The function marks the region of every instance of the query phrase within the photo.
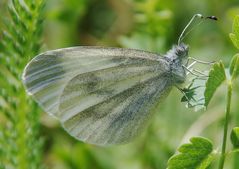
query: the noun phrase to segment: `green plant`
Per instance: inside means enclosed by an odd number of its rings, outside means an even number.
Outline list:
[[[43,151],[42,140],[39,131],[46,128],[47,138],[51,142],[47,145],[48,151],[43,152],[46,160],[46,165],[67,168],[118,168],[148,168],[165,168],[165,162],[174,150],[174,145],[179,143],[177,138],[180,138],[180,134],[187,125],[179,125],[186,119],[195,120],[191,117],[198,117],[194,114],[190,117],[185,114],[186,109],[180,109],[177,96],[170,100],[170,104],[161,105],[157,116],[153,125],[149,129],[145,138],[129,145],[110,148],[100,148],[78,142],[69,136],[54,124],[50,127],[46,125],[40,128],[39,117],[40,116],[39,109],[30,99],[28,99],[20,81],[21,72],[30,58],[39,53],[41,44],[44,0],[10,0],[9,11],[10,19],[1,18],[5,23],[3,29],[1,26],[0,45],[0,163],[0,168],[41,168],[42,152]],[[183,15],[179,15],[182,11],[180,7],[174,4],[182,5],[182,1],[170,1],[164,2],[156,0],[130,0],[133,2],[135,29],[129,31],[129,37],[123,36],[119,42],[122,46],[149,50],[163,53],[172,43],[174,37],[177,37],[177,33],[183,25],[190,14],[195,12],[194,6],[199,7],[198,4],[192,5],[193,3],[188,1],[184,6]],[[168,163],[168,168],[195,168],[199,169],[208,168],[211,163],[218,157],[220,157],[220,168],[223,168],[226,156],[238,154],[239,135],[238,127],[233,128],[231,134],[231,140],[233,147],[232,151],[226,152],[227,139],[229,117],[232,92],[238,73],[238,58],[239,54],[236,54],[231,61],[231,65],[228,70],[222,62],[215,63],[212,67],[206,88],[204,105],[207,106],[212,98],[218,86],[225,84],[228,86],[227,109],[226,113],[222,151],[220,152],[215,151],[215,146],[213,142],[208,139],[200,137],[194,137],[190,139],[190,143],[182,145],[179,149],[179,153],[171,158]],[[51,23],[56,22],[59,24],[51,27],[52,31],[47,30],[48,35],[46,40],[48,47],[57,47],[68,44],[76,44],[80,38],[77,35],[77,30],[81,33],[78,28],[79,24],[86,24],[81,21],[85,16],[89,7],[88,3],[92,3],[94,7],[102,1],[72,0],[49,1],[48,15]],[[233,32],[230,36],[235,46],[239,49],[239,39],[238,16],[234,23]],[[92,14],[92,18],[97,21],[104,27],[105,22],[105,18],[96,17],[100,10]],[[216,14],[219,7],[215,8],[214,3],[210,1],[208,7],[214,10],[209,12]],[[97,29],[93,25],[91,19],[86,18],[89,28]],[[219,5],[223,10],[230,3],[222,1]],[[188,39],[190,46],[199,41],[192,37],[192,40]],[[194,93],[190,93],[194,87],[189,88],[187,97],[191,98]],[[87,40],[80,39],[82,44],[87,44],[92,37]],[[6,7],[0,2],[0,9]],[[220,47],[219,40],[218,40],[215,46]],[[121,36],[120,32],[115,32],[116,35]],[[226,45],[226,50],[232,49]],[[179,117],[182,111],[184,117]],[[107,0],[107,2],[112,2],[115,0]],[[56,34],[51,33],[57,29]],[[206,29],[214,29],[209,26]],[[220,39],[225,43],[226,39]],[[213,36],[212,32],[208,37]],[[107,40],[102,37],[102,41]],[[95,45],[92,41],[90,45]],[[220,115],[216,114],[214,118]],[[87,12],[91,13],[92,9]],[[220,33],[216,33],[220,37]],[[167,132],[171,130],[175,132]],[[236,169],[238,165],[234,165]]]
[[[206,88],[204,94],[205,101],[204,106],[207,107],[212,97],[216,90],[222,83],[226,82],[227,89],[226,102],[226,106],[224,128],[222,143],[221,152],[213,151],[213,145],[211,141],[205,138],[197,137],[190,139],[191,144],[184,144],[178,149],[179,153],[170,158],[168,162],[168,169],[179,169],[183,168],[198,169],[206,169],[218,155],[219,157],[219,162],[218,169],[223,169],[225,161],[225,159],[228,154],[235,153],[239,151],[239,131],[238,127],[233,128],[231,134],[231,142],[233,145],[233,149],[227,153],[226,151],[230,113],[232,94],[233,85],[236,84],[236,79],[239,75],[239,54],[235,54],[231,60],[231,63],[228,70],[221,61],[214,64],[211,69],[209,73],[209,77],[206,83]],[[230,34],[230,37],[235,47],[239,50],[239,16],[236,16],[233,23],[233,33]],[[230,73],[225,73],[228,71]]]
[[[40,51],[43,28],[42,24],[43,18],[44,0],[10,0],[9,3],[8,8],[10,19],[1,18],[4,23],[4,27],[1,31],[0,52],[0,114],[1,119],[0,132],[0,163],[2,168],[11,168],[28,169],[40,168],[41,164],[42,141],[39,137],[39,111],[37,111],[35,104],[26,97],[25,91],[21,82],[21,74],[25,65],[29,60],[32,57]]]
[[[135,28],[131,35],[128,37],[123,36],[119,40],[120,44],[123,46],[130,48],[135,48],[158,52],[162,52],[164,48],[167,44],[168,42],[165,35],[169,35],[172,31],[172,25],[171,20],[173,15],[171,11],[167,9],[163,8],[165,4],[161,3],[157,0],[152,0],[150,1],[134,1],[134,12],[135,22],[136,20]]]

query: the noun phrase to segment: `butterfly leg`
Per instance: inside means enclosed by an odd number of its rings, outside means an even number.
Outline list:
[[[188,57],[188,60],[192,60],[196,62],[197,63],[203,64],[210,65],[216,62],[214,61],[210,61],[210,62],[199,60],[195,58],[191,57]]]
[[[187,67],[183,65],[184,68],[188,71],[187,74],[189,74],[189,73],[197,77],[203,77],[208,76],[206,75],[201,72],[197,70],[196,72],[195,69],[190,69]],[[199,74],[199,72],[200,72],[200,73]]]
[[[209,76],[204,73],[196,69],[193,69],[191,70],[197,73],[202,75],[203,76],[207,77]]]

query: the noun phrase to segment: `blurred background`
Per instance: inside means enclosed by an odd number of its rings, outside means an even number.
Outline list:
[[[229,61],[237,51],[233,46],[228,35],[232,30],[232,25],[233,17],[239,13],[239,4],[238,0],[203,0],[199,1],[173,0],[96,0],[50,0],[46,2],[45,12],[46,14],[43,24],[44,32],[42,52],[47,50],[80,45],[93,45],[141,49],[156,52],[160,54],[165,54],[173,45],[177,43],[178,38],[183,29],[194,14],[200,13],[206,16],[214,15],[219,18],[216,22],[207,20],[197,27],[185,38],[184,42],[190,46],[190,50],[189,55],[202,60],[211,61],[223,60],[224,64],[229,66]],[[99,147],[83,143],[74,139],[62,129],[59,123],[43,111],[40,115],[40,136],[44,141],[43,148],[42,167],[52,169],[165,169],[169,158],[174,154],[178,146],[183,142],[187,142],[190,137],[195,136],[202,136],[207,137],[213,141],[216,149],[221,149],[223,122],[225,103],[225,87],[221,87],[213,98],[207,110],[203,110],[196,112],[192,109],[186,108],[184,104],[180,102],[182,95],[177,89],[173,89],[169,96],[160,105],[155,111],[155,115],[146,131],[137,139],[133,142],[125,145],[105,147]],[[238,105],[239,95],[239,85],[234,88],[231,119],[232,126],[239,125],[239,109]],[[227,160],[227,168],[238,169],[239,164],[235,157],[231,156]],[[7,0],[1,0],[0,4],[1,16],[7,16]],[[218,164],[216,163],[211,166],[212,169]]]

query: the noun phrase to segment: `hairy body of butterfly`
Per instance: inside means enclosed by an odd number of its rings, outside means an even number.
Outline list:
[[[25,68],[22,79],[27,91],[40,105],[46,112],[60,120],[65,130],[77,139],[90,143],[100,145],[120,144],[129,142],[139,134],[145,127],[152,114],[152,109],[165,97],[173,86],[184,82],[186,78],[185,71],[182,64],[182,59],[188,56],[188,46],[181,44],[173,47],[165,56],[139,50],[115,48],[93,47],[77,47],[61,49],[46,52],[35,57]]]

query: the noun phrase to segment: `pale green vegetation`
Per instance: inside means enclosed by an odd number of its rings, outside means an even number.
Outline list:
[[[181,1],[171,0],[167,1],[153,0],[127,0],[121,1],[109,0],[2,0],[0,3],[0,134],[0,168],[10,169],[14,168],[23,169],[45,168],[56,169],[120,169],[124,168],[131,169],[179,169],[183,168],[192,169],[220,169],[225,168],[238,169],[239,163],[239,155],[238,151],[239,143],[239,109],[238,105],[239,95],[239,52],[239,4],[237,0],[207,1]],[[46,50],[79,45],[99,45],[143,49],[164,54],[173,44],[177,43],[178,37],[185,25],[194,13],[201,13],[205,15],[215,15],[220,19],[216,22],[205,22],[195,28],[183,41],[191,46],[189,55],[201,60],[212,61],[217,61],[211,68],[205,91],[205,105],[207,109],[196,112],[192,109],[186,108],[184,103],[180,102],[182,95],[177,89],[173,90],[166,100],[155,110],[155,116],[148,128],[141,137],[131,143],[126,145],[107,147],[97,147],[77,141],[65,132],[58,123],[39,108],[25,92],[21,82],[21,74],[28,61],[36,55]]]

